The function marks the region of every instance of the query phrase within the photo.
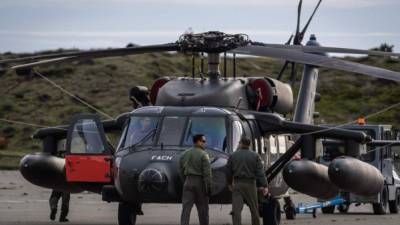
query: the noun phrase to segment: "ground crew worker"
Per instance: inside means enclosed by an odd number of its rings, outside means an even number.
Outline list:
[[[211,192],[211,169],[208,155],[205,150],[206,140],[205,136],[202,134],[197,134],[193,136],[194,146],[183,153],[179,162],[179,168],[180,174],[184,181],[182,197],[182,202],[181,225],[189,225],[191,209],[195,203],[198,213],[200,225],[209,225],[209,209],[208,205]]]
[[[61,211],[59,221],[62,222],[68,222],[67,216],[69,211],[69,209],[70,193],[61,191],[53,190],[50,197],[49,202],[51,212],[50,213],[50,218],[51,220],[55,220],[57,211],[57,207],[59,199],[62,198],[61,207]],[[60,150],[58,146],[56,152],[52,153],[52,155],[56,155],[56,156],[64,158],[65,156],[65,139],[63,140],[59,140],[60,146]]]
[[[54,190],[52,192],[49,200],[51,212],[50,214],[50,218],[51,220],[55,220],[57,211],[57,207],[59,199],[62,198],[61,209],[61,211],[59,221],[62,222],[68,222],[67,215],[68,215],[69,207],[70,194],[71,193]]]
[[[262,192],[265,196],[268,193],[267,182],[259,155],[255,152],[249,149],[250,141],[247,137],[242,137],[240,144],[240,149],[230,155],[227,165],[227,176],[229,187],[232,191],[232,213],[233,225],[241,225],[241,213],[244,203],[246,203],[250,209],[252,220],[252,225],[259,225],[260,223],[259,219],[258,202],[256,182],[261,186]]]

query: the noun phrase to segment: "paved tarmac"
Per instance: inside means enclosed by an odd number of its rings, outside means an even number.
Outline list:
[[[49,213],[48,198],[51,191],[33,185],[24,180],[18,171],[0,171],[0,225],[11,225],[22,224],[27,225],[54,224],[58,223],[48,219]],[[97,194],[86,193],[74,194],[71,198],[71,204],[69,218],[70,222],[66,224],[74,225],[113,225],[117,224],[117,204],[113,203],[106,203],[101,201],[101,197]],[[282,224],[328,225],[400,225],[400,214],[390,214],[381,216],[373,215],[371,205],[363,205],[359,207],[351,206],[349,214],[322,215],[319,211],[316,219],[309,215],[298,215],[296,220],[286,220],[283,215]],[[137,225],[157,225],[162,224],[168,225],[179,224],[179,218],[181,206],[177,204],[148,204],[143,206],[144,216],[138,216]],[[229,215],[230,205],[210,205],[210,224],[217,225],[224,225],[231,224],[231,219]],[[298,194],[293,195],[296,202],[312,202],[316,200],[309,197]],[[246,225],[250,224],[250,217],[248,209],[246,207],[243,213],[243,224]],[[198,224],[197,215],[195,208],[192,212],[191,224]]]

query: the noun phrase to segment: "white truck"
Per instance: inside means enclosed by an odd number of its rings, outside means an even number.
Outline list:
[[[370,196],[362,196],[347,192],[341,192],[339,197],[343,198],[345,203],[337,206],[338,211],[342,213],[347,213],[351,205],[353,204],[357,206],[361,204],[372,204],[374,214],[382,215],[388,213],[398,213],[400,209],[400,180],[399,176],[400,166],[400,144],[399,135],[393,131],[391,125],[377,125],[362,124],[358,125],[349,125],[341,126],[341,128],[353,130],[362,131],[371,136],[375,140],[367,145],[363,145],[359,159],[372,165],[378,169],[382,174],[384,178],[384,188],[378,195]],[[330,162],[330,161],[339,156],[344,155],[345,151],[343,142],[329,139],[324,139],[322,142],[323,151],[319,161],[327,166]],[[328,214],[334,213],[336,206],[329,206],[322,208],[322,212]]]

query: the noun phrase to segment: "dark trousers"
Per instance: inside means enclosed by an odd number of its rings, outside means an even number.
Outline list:
[[[209,202],[209,198],[206,192],[205,185],[201,176],[187,176],[185,180],[183,188],[182,202],[181,225],[189,225],[190,219],[191,210],[194,204],[195,204],[198,212],[199,220],[200,225],[209,225],[209,208],[208,204]]]
[[[232,209],[233,213],[232,217],[233,221],[233,225],[241,225],[241,214],[244,204],[246,203],[250,209],[252,221],[251,225],[260,225],[258,206],[257,190],[255,182],[235,180],[232,195]]]
[[[57,207],[59,199],[62,198],[60,219],[61,218],[65,218],[68,215],[69,209],[70,193],[53,190],[50,197],[49,202],[51,211],[57,211]]]

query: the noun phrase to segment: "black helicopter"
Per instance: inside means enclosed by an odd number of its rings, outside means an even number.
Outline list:
[[[74,116],[69,126],[46,128],[36,131],[33,137],[43,140],[43,153],[26,155],[20,162],[21,173],[28,181],[43,187],[71,192],[90,191],[102,194],[103,200],[109,202],[119,202],[118,219],[120,225],[135,225],[137,215],[142,214],[141,205],[145,203],[177,203],[181,202],[182,178],[178,176],[177,164],[180,154],[191,145],[191,137],[197,133],[205,134],[213,172],[213,187],[210,203],[229,203],[231,199],[225,176],[225,166],[229,154],[236,150],[241,136],[245,135],[252,139],[252,149],[262,155],[273,198],[262,204],[263,224],[280,224],[280,207],[277,198],[285,194],[289,185],[299,191],[321,199],[328,199],[337,195],[342,186],[332,182],[328,175],[328,167],[316,163],[316,143],[319,138],[339,139],[345,143],[347,156],[356,157],[362,144],[372,140],[363,132],[313,125],[314,105],[317,98],[316,90],[319,66],[353,72],[400,82],[400,73],[328,57],[323,54],[327,52],[365,54],[383,56],[399,56],[400,54],[320,46],[313,35],[305,47],[300,45],[312,16],[305,27],[300,33],[298,26],[294,40],[295,45],[269,44],[251,41],[245,34],[227,34],[216,31],[194,34],[184,34],[174,43],[113,49],[63,53],[2,60],[0,64],[25,63],[13,67],[17,73],[35,72],[32,68],[37,66],[91,58],[131,55],[158,52],[177,52],[187,54],[207,53],[208,71],[196,74],[193,66],[192,77],[166,77],[156,80],[150,89],[139,86],[132,89],[130,97],[139,107],[112,120],[101,121],[98,115],[87,114]],[[291,85],[270,77],[237,77],[235,69],[228,78],[226,58],[228,53],[232,53],[234,65],[237,54],[275,58],[285,60],[289,63],[305,64],[292,122],[282,116],[291,112],[294,100]],[[356,169],[343,171],[344,175],[353,174],[358,183],[375,183],[374,192],[379,193],[381,179],[377,174],[361,177],[356,175],[370,165],[363,165]],[[118,145],[115,150],[108,142],[106,132],[123,131]],[[64,141],[66,152],[65,158],[56,156],[58,150],[63,148]],[[302,160],[291,161],[293,156],[300,150]],[[220,54],[223,54],[224,68],[220,73]],[[280,172],[284,169],[283,179]]]

